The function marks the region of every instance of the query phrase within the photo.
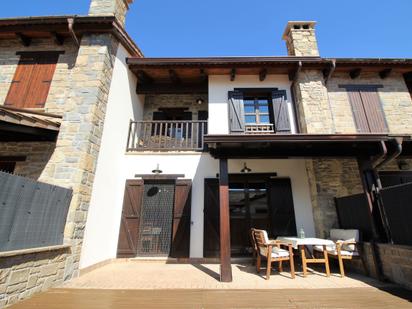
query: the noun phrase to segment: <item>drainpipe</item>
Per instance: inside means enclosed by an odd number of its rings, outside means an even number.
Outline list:
[[[396,150],[392,154],[388,156],[380,162],[373,167],[376,169],[377,169],[384,166],[385,165],[395,159],[401,154],[402,150],[402,145],[403,139],[401,138],[396,138],[394,139],[397,145],[396,146]]]
[[[325,78],[325,85],[327,85],[328,81],[331,77],[335,71],[336,67],[336,59],[332,59],[331,62],[331,67],[329,71],[327,76]]]
[[[68,29],[73,40],[77,47],[81,46],[80,45],[79,41],[77,37],[73,28],[74,24],[74,18],[69,18],[67,19],[68,25]]]
[[[298,75],[300,72],[302,68],[302,61],[298,61],[298,66],[296,70],[290,87],[291,89],[292,103],[294,114],[294,118],[296,126],[296,129],[297,133],[301,133],[302,132],[300,120],[298,117],[298,111],[296,103],[296,97],[295,86]]]

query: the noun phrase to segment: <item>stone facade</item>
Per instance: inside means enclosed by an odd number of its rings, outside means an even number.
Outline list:
[[[123,26],[125,23],[126,14],[128,10],[128,4],[132,2],[132,0],[92,0],[89,11],[89,15],[94,16],[114,15]]]
[[[412,101],[403,77],[401,73],[394,73],[385,79],[381,79],[377,72],[364,72],[357,78],[353,80],[346,73],[336,72],[329,81],[327,86],[332,114],[334,119],[335,133],[356,133],[356,129],[348,95],[345,89],[339,87],[339,85],[345,85],[349,84],[358,85],[383,85],[377,90],[380,98],[387,123],[390,133],[397,134],[412,134]]]
[[[6,305],[10,305],[16,302],[29,297],[35,293],[46,290],[50,287],[61,283],[66,279],[70,277],[70,273],[72,269],[70,250],[64,247],[59,249],[49,250],[42,252],[34,252],[26,254],[19,254],[12,256],[3,256],[0,252],[0,308]]]
[[[207,101],[208,103],[207,94],[160,94],[158,95],[146,95],[145,100],[143,116],[143,120],[153,120],[153,112],[157,111],[161,108],[167,107],[168,108],[185,108],[185,111],[192,112],[192,119],[197,120],[199,111],[208,111]],[[204,103],[200,105],[196,102],[200,97]]]
[[[53,152],[55,147],[55,143],[49,142],[7,142],[1,143],[0,141],[0,156],[26,156],[26,160],[17,162],[15,169],[15,174],[27,177],[35,180],[39,178],[48,162]]]
[[[283,38],[286,42],[287,50],[289,56],[319,56],[319,53],[316,36],[314,27],[316,23],[311,21],[289,21],[284,33]]]

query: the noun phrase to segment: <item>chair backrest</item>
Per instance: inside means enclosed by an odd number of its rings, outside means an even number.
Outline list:
[[[257,247],[260,247],[269,242],[268,236],[266,231],[264,230],[257,229],[253,229],[254,231],[254,236]]]
[[[256,253],[258,249],[257,246],[254,233],[255,231],[254,227],[253,229],[252,227],[250,231],[250,235],[252,246],[252,248]]]

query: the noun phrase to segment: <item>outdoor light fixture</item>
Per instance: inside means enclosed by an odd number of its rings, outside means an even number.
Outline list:
[[[241,169],[241,173],[250,173],[252,170],[251,169],[247,167],[246,162],[244,162],[244,167]]]
[[[196,101],[197,104],[200,105],[204,103],[204,100],[202,98],[198,98]]]
[[[398,166],[400,170],[409,170],[410,168],[409,163],[405,160],[400,160],[396,163],[398,163]]]
[[[161,174],[162,172],[163,171],[159,169],[159,164],[157,164],[156,169],[152,170],[152,173],[157,174]]]

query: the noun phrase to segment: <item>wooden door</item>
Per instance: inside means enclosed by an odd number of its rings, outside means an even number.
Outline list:
[[[296,236],[297,234],[293,201],[291,183],[289,178],[273,178],[268,181],[269,204],[270,214],[270,227],[269,236],[274,238],[278,236]]]
[[[204,190],[204,244],[203,242],[204,257],[219,257],[220,247],[219,241],[220,239],[219,232],[220,234],[219,221],[219,183],[218,179],[205,179]]]
[[[144,185],[143,180],[135,179],[131,180],[127,180],[125,189],[119,236],[117,252],[117,257],[120,258],[136,256],[137,251],[138,237],[140,218],[140,214],[142,202]]]
[[[190,240],[191,214],[191,180],[183,179],[177,179],[176,182],[174,203],[173,220],[172,237],[172,241],[171,256],[177,258],[189,258]]]

